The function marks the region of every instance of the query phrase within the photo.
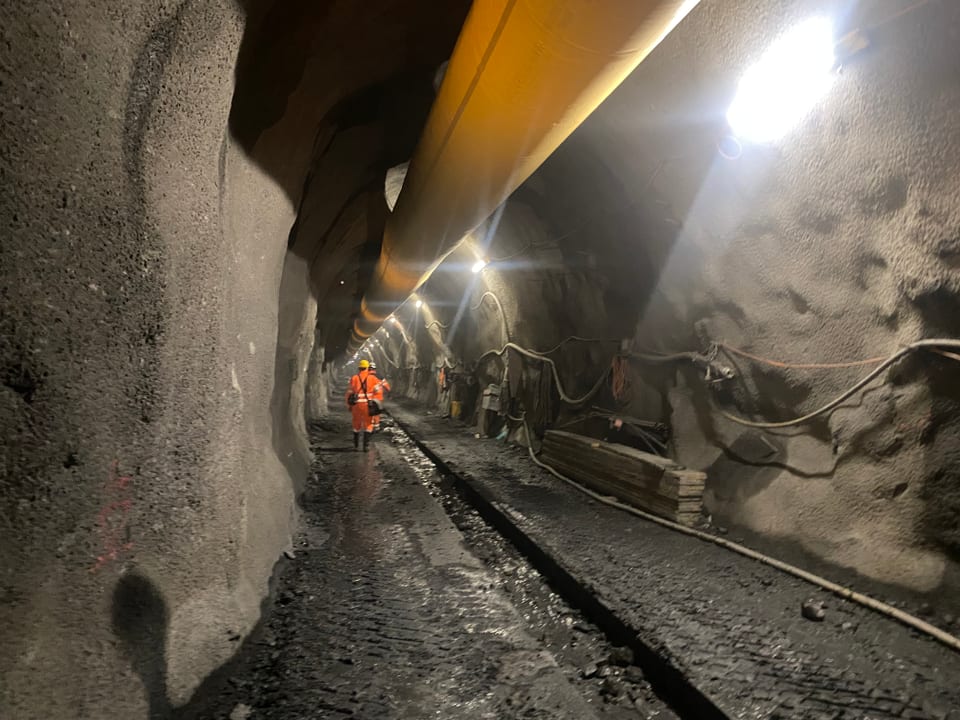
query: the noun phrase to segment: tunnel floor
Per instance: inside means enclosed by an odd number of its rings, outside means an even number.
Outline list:
[[[481,496],[544,557],[544,566],[569,576],[655,652],[679,670],[729,717],[786,718],[960,718],[960,655],[934,641],[857,604],[847,602],[770,567],[711,544],[674,532],[588,498],[531,463],[525,450],[490,439],[476,439],[473,429],[402,402],[392,404],[393,415],[427,452]],[[827,613],[822,623],[803,618],[800,607],[807,598],[824,602]]]
[[[181,718],[506,718],[603,718],[676,717],[657,697],[623,649],[610,644],[598,630],[554,593],[532,567],[446,485],[434,466],[402,431],[390,426],[375,437],[370,452],[354,452],[346,412],[335,412],[310,428],[315,462],[301,503],[302,528],[291,557],[281,562],[271,609],[217,687],[204,687]]]

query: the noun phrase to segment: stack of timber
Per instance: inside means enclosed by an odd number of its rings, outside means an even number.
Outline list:
[[[685,525],[693,525],[700,516],[706,474],[701,472],[688,470],[668,459],[622,445],[602,442],[595,439],[561,431],[548,431],[544,439],[541,459],[559,472],[601,494],[615,497],[630,505]]]

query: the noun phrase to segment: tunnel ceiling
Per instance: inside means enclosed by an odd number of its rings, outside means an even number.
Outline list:
[[[469,1],[399,3],[384,0],[361,3],[293,2],[285,3],[251,2],[247,10],[250,20],[237,62],[237,84],[229,120],[230,130],[254,160],[280,184],[299,211],[289,239],[289,250],[307,263],[320,310],[317,320],[319,338],[327,344],[327,356],[336,354],[344,345],[361,294],[380,249],[386,213],[383,192],[385,170],[410,158],[434,96],[434,78],[439,67],[449,56],[469,6]]]

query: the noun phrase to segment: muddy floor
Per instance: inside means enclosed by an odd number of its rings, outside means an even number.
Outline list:
[[[390,425],[377,435],[369,452],[354,452],[346,414],[334,413],[311,428],[315,463],[301,504],[303,525],[292,554],[278,568],[272,601],[265,606],[263,621],[229,666],[207,683],[178,715],[183,718],[251,719],[338,718],[675,718],[654,693],[627,650],[612,645],[579,613],[567,605],[511,545],[490,528],[463,500],[402,431]]]
[[[960,654],[862,606],[842,600],[779,571],[700,540],[671,531],[592,500],[533,465],[525,450],[493,439],[479,439],[472,428],[430,414],[412,404],[396,401],[391,409],[397,419],[456,475],[491,501],[512,526],[583,587],[677,668],[731,718],[960,718]],[[806,601],[822,604],[824,618],[816,622],[804,617],[801,608]]]

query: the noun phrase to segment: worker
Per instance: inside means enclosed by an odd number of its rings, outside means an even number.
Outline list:
[[[363,451],[367,450],[373,430],[372,420],[368,410],[368,401],[374,399],[374,390],[375,378],[371,377],[369,370],[370,362],[363,358],[358,364],[358,372],[350,379],[346,395],[346,402],[351,411],[354,442],[354,448],[359,451],[361,433],[363,438]]]
[[[385,393],[390,391],[391,387],[388,380],[379,378],[377,371],[376,363],[371,362],[369,370],[371,375],[375,380],[373,397],[382,408]],[[372,419],[373,431],[378,433],[381,429],[381,415],[377,413]]]

